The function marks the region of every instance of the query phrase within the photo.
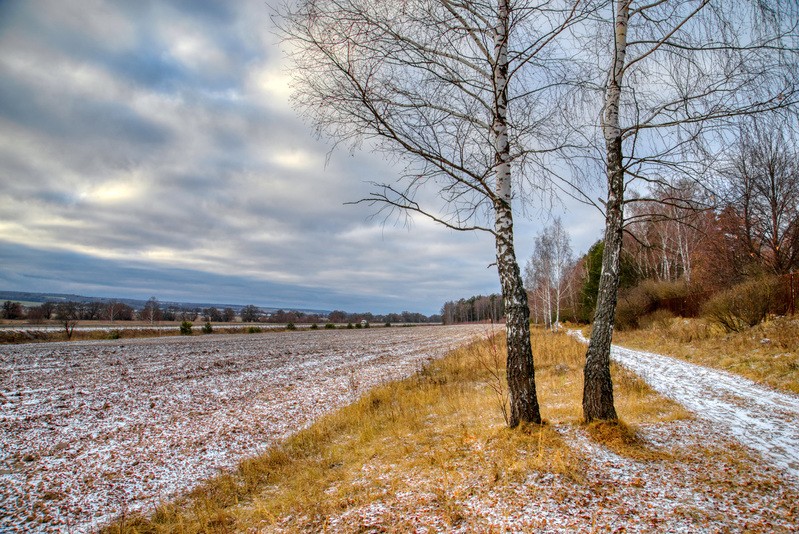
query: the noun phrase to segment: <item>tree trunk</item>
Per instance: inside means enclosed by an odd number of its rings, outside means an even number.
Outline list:
[[[613,397],[613,385],[610,372],[610,353],[620,275],[620,261],[622,242],[624,190],[624,174],[621,130],[619,112],[627,43],[626,39],[631,0],[616,0],[615,38],[615,54],[613,68],[608,85],[602,119],[602,128],[606,143],[607,159],[608,198],[606,208],[606,227],[602,266],[596,308],[584,371],[583,413],[585,421],[617,419]]]
[[[593,322],[584,371],[583,413],[585,421],[617,419],[613,397],[613,385],[610,372],[610,352],[617,300],[617,292],[619,284],[623,218],[622,209],[623,182],[624,174],[621,165],[621,138],[618,138],[617,149],[609,150],[608,167],[610,187],[608,196],[604,250],[602,260],[602,269],[597,298],[596,310]],[[618,168],[611,174],[611,164]]]
[[[537,399],[529,325],[530,316],[527,297],[513,247],[513,230],[511,209],[503,204],[497,207],[497,227],[502,229],[502,233],[498,233],[496,240],[497,256],[497,263],[505,307],[507,351],[507,377],[510,407],[509,427],[513,428],[523,422],[541,424],[540,408]]]
[[[494,53],[495,61],[493,69],[494,103],[491,137],[495,154],[494,170],[496,191],[496,198],[494,202],[497,264],[505,307],[507,350],[507,377],[510,406],[509,426],[513,428],[524,422],[540,424],[541,420],[535,385],[534,370],[529,327],[529,310],[527,296],[514,250],[513,233],[511,172],[507,114],[508,52],[508,32],[510,16],[509,0],[498,0],[498,17],[494,35]]]

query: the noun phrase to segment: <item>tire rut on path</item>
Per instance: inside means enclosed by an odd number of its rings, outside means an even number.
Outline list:
[[[799,487],[799,396],[778,392],[755,383],[745,378],[662,355],[613,345],[610,358],[637,374],[658,392],[678,402],[698,416],[713,423],[715,427],[733,436],[742,444],[760,452],[766,460],[785,471],[789,476],[793,485]],[[572,331],[573,335],[583,342],[587,341],[580,332]]]

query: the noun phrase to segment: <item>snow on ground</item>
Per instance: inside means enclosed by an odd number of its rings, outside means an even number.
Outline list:
[[[325,520],[329,532],[434,532],[457,533],[485,532],[584,533],[604,532],[649,533],[722,533],[729,532],[786,533],[799,531],[799,492],[783,482],[782,471],[747,453],[733,439],[717,431],[709,421],[694,420],[638,426],[637,435],[652,453],[651,458],[636,459],[621,456],[592,440],[581,426],[560,424],[555,428],[579,458],[575,476],[533,471],[520,481],[507,480],[497,483],[489,477],[474,475],[466,470],[450,473],[448,477],[403,473],[405,491],[393,491],[397,484],[386,483],[382,493],[377,483],[372,491],[379,494],[374,502],[350,508]],[[375,461],[362,469],[378,480],[393,467]],[[290,516],[281,524],[263,527],[260,533],[296,532]],[[478,462],[481,457],[480,448],[471,451]],[[385,478],[397,479],[396,473]]]
[[[414,374],[429,359],[442,356],[448,349],[487,333],[485,324],[473,326],[331,330],[243,335],[155,338],[111,341],[6,345],[0,348],[0,531],[88,531],[122,513],[149,507],[225,469],[232,468],[243,457],[262,451],[276,440],[303,427],[322,414],[350,402],[375,385]]]
[[[781,393],[755,383],[745,378],[662,355],[620,347],[613,345],[610,356],[617,362],[638,374],[654,389],[663,395],[673,399],[701,417],[713,423],[715,427],[733,436],[741,443],[760,452],[767,460],[784,470],[793,484],[799,488],[799,396],[788,393]],[[580,333],[575,331],[575,335],[582,340],[587,341]]]
[[[639,457],[626,457],[593,440],[582,425],[559,424],[554,427],[578,458],[572,476],[544,471],[530,471],[522,481],[497,480],[461,469],[443,475],[437,470],[392,474],[393,466],[376,459],[363,467],[367,480],[372,480],[376,500],[325,518],[325,526],[331,532],[517,532],[558,533],[621,532],[634,533],[799,532],[799,486],[792,484],[790,460],[798,449],[792,437],[799,426],[795,396],[777,394],[738,378],[660,356],[614,348],[614,357],[642,375],[653,386],[697,412],[695,419],[636,426],[636,435],[642,445]],[[462,447],[478,463],[488,442],[453,440],[453,446]],[[261,532],[294,532],[296,526],[288,516],[275,526],[265,526]],[[759,417],[763,424],[748,426]],[[550,459],[557,467],[559,458]]]

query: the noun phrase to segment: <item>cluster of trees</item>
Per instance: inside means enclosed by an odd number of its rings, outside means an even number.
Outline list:
[[[278,310],[272,313],[266,313],[254,305],[247,305],[241,311],[242,322],[253,322],[311,324],[326,322],[341,324],[348,323],[356,324],[365,321],[372,323],[436,323],[441,322],[441,316],[437,315],[427,316],[417,312],[404,311],[400,313],[374,314],[369,312],[357,313],[351,313],[341,310],[335,310],[324,316],[296,311],[290,311]]]
[[[683,315],[696,315],[704,304],[732,286],[767,276],[780,276],[799,270],[799,152],[795,124],[770,118],[749,118],[744,124],[730,150],[717,160],[717,168],[707,174],[705,186],[687,178],[654,187],[647,202],[629,203],[619,267],[620,308],[615,319],[621,326],[636,326],[643,315],[660,310]],[[575,321],[591,321],[595,310],[605,243],[600,240],[580,258],[571,259],[569,239],[558,219],[536,236],[534,251],[525,268],[525,279],[534,320],[550,326],[561,317]],[[644,284],[649,294],[647,303],[641,303]]]
[[[55,319],[60,321],[68,318],[78,321],[102,320],[109,321],[128,321],[139,320],[153,323],[161,321],[193,321],[198,319],[217,322],[230,322],[235,320],[236,314],[232,308],[218,309],[214,307],[201,309],[170,305],[164,306],[154,297],[146,302],[142,309],[136,310],[128,304],[113,300],[104,302],[99,301],[81,302],[72,301],[48,302],[27,309],[17,302],[5,301],[2,316],[7,319],[25,319],[34,323]]]
[[[620,281],[625,214],[631,210],[629,186],[640,183],[648,190],[682,176],[700,180],[729,146],[728,135],[739,117],[792,109],[799,95],[797,3],[729,0],[667,0],[648,2],[629,0],[558,0],[541,4],[503,0],[488,2],[337,0],[304,0],[287,4],[275,16],[294,63],[295,102],[320,131],[336,142],[359,146],[363,141],[406,164],[404,174],[394,183],[375,183],[375,191],[362,201],[400,215],[421,215],[455,230],[485,232],[493,236],[506,317],[510,427],[525,422],[541,423],[530,343],[528,300],[514,248],[513,217],[516,206],[542,191],[563,192],[596,205],[605,215],[601,272],[584,374],[583,412],[586,420],[615,419],[609,355]],[[597,202],[587,182],[601,176],[606,189],[605,199]]]
[[[504,320],[504,303],[501,295],[497,294],[492,294],[487,296],[479,295],[471,297],[467,299],[463,298],[457,301],[449,301],[444,304],[441,310],[441,316],[443,324],[450,324],[476,322],[488,322],[495,323]]]
[[[116,301],[106,302],[95,301],[91,302],[77,302],[71,301],[47,302],[26,309],[18,303],[7,301],[4,305],[4,309],[8,306],[15,307],[17,311],[14,315],[4,314],[5,319],[26,319],[30,322],[37,323],[52,319],[61,320],[67,318],[71,320],[133,320],[136,315],[135,310],[128,305]]]

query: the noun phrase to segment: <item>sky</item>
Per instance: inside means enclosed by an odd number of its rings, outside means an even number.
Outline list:
[[[407,226],[375,217],[375,207],[346,204],[367,196],[371,180],[392,181],[402,170],[376,153],[331,148],[330,140],[318,139],[290,104],[289,71],[269,16],[269,1],[188,0],[130,1],[4,0],[0,2],[0,286],[2,290],[70,293],[103,297],[117,297],[328,310],[437,313],[445,301],[499,291],[492,238],[485,234],[454,232],[417,216]],[[562,217],[576,254],[582,253],[601,236],[602,217],[593,209],[568,201],[553,214]],[[532,252],[534,238],[552,215],[535,207],[516,219],[516,250],[521,267]]]

